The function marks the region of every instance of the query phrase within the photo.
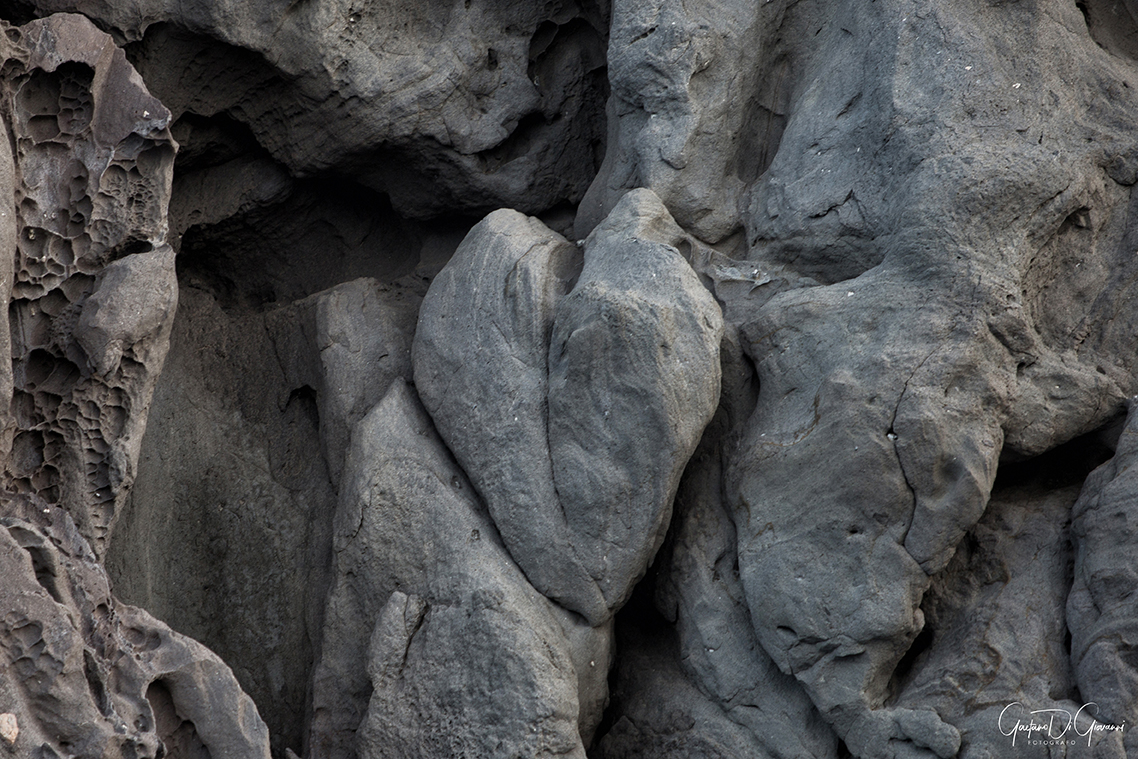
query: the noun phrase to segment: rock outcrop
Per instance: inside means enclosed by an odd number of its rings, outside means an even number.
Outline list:
[[[111,4],[52,0],[36,5],[39,12],[69,11],[92,14],[126,43],[142,75],[178,118],[186,113],[208,118],[233,113],[251,129],[259,144],[297,176],[334,170],[390,195],[400,212],[419,217],[454,211],[483,212],[505,204],[534,212],[581,200],[603,152],[603,123],[591,117],[604,106],[607,5],[605,1],[542,4],[452,0],[365,5],[351,2],[175,2],[171,0],[134,0]]]
[[[269,757],[269,734],[253,702],[241,689],[227,664],[201,644],[173,631],[141,609],[117,603],[111,595],[105,573],[67,513],[32,496],[9,504],[9,511],[23,511],[25,517],[5,516],[0,524],[0,554],[5,580],[1,594],[6,615],[0,623],[0,644],[6,663],[0,675],[0,696],[12,730],[9,744],[18,756],[196,756]]]
[[[147,90],[112,40],[82,16],[60,15],[25,25],[8,51],[10,128],[7,189],[15,205],[3,219],[14,241],[9,310],[12,364],[10,458],[6,477],[9,489],[65,505],[98,556],[105,553],[107,538],[133,480],[149,401],[166,353],[177,295],[173,251],[166,242],[166,219],[175,147],[169,133],[170,114]]]
[[[433,283],[422,308],[414,350],[416,386],[443,437],[484,498],[510,552],[540,591],[599,625],[628,598],[663,539],[679,478],[717,404],[722,320],[717,306],[675,246],[684,235],[650,192],[631,193],[608,222],[585,240],[583,265],[574,246],[539,223],[506,211],[493,214],[476,227]]]
[[[1138,675],[1133,654],[1138,622],[1128,601],[1135,589],[1133,557],[1136,547],[1131,537],[1131,520],[1137,507],[1133,468],[1136,415],[1132,407],[1114,457],[1089,476],[1073,509],[1071,529],[1075,552],[1074,578],[1066,604],[1066,615],[1071,636],[1071,662],[1080,693],[1095,693],[1096,707],[1092,715],[1098,720],[1117,726],[1133,724],[1138,714]],[[1127,733],[1125,744],[1130,753],[1138,746],[1138,739]]]
[[[577,697],[595,679],[603,686],[609,663],[605,643],[580,673],[573,645],[596,648],[574,628],[589,636],[607,636],[604,628],[592,630],[577,616],[562,610],[532,588],[506,551],[484,507],[434,431],[430,420],[406,385],[399,381],[356,428],[343,482],[333,541],[335,576],[325,619],[324,652],[315,672],[312,755],[327,757],[383,757],[524,755],[585,757],[578,721],[591,733],[601,718],[595,702]]]
[[[101,560],[134,478],[151,395],[167,351],[177,298],[173,250],[165,239],[175,144],[169,134],[170,113],[151,95],[113,40],[80,15],[58,15],[9,31],[4,43],[5,137],[0,158],[0,195],[9,198],[9,210],[0,214],[1,237],[9,250],[0,283],[9,302],[3,332],[13,365],[0,374],[0,397],[3,401],[4,505],[0,531],[4,618],[0,630],[3,736],[10,750],[21,756],[269,756],[269,732],[230,669],[217,655],[139,609],[114,600]]]
[[[1138,630],[1132,620],[1138,331],[1138,9],[1107,0],[1037,2],[556,0],[545,3],[462,1],[13,0],[1,3],[0,139],[0,346],[13,360],[0,368],[0,558],[6,614],[0,621],[0,753],[49,757],[453,757],[936,759],[1012,756],[1122,757],[1138,752]]]

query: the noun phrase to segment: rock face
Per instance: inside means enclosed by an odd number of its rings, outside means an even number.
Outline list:
[[[14,363],[0,378],[4,403],[5,497],[0,529],[4,617],[0,627],[3,739],[20,756],[269,756],[269,731],[228,667],[217,655],[138,609],[114,600],[101,559],[134,477],[151,395],[167,350],[177,296],[173,249],[166,243],[167,211],[175,146],[168,129],[170,114],[147,90],[112,39],[81,16],[60,15],[10,30],[5,43],[5,121],[9,129],[0,160],[0,186],[12,202],[0,218],[9,255],[1,282],[10,302],[5,339]]]
[[[1096,718],[1114,725],[1133,724],[1138,703],[1138,674],[1133,657],[1136,620],[1127,601],[1135,588],[1132,556],[1136,547],[1129,539],[1130,524],[1136,504],[1132,485],[1136,416],[1132,407],[1115,457],[1091,474],[1073,510],[1071,530],[1075,548],[1075,576],[1067,601],[1067,614],[1071,635],[1071,659],[1079,691],[1097,694]],[[1133,751],[1136,739],[1127,734],[1126,747]]]
[[[889,35],[889,43],[857,43],[892,63],[861,68],[862,76],[889,69],[889,82],[862,81],[845,114],[837,111],[788,124],[767,175],[753,188],[744,221],[752,256],[787,264],[820,284],[776,294],[744,324],[745,348],[755,361],[761,387],[759,405],[728,474],[740,537],[740,566],[757,635],[782,669],[795,674],[855,755],[955,755],[958,735],[932,711],[881,708],[890,700],[889,676],[924,625],[919,599],[985,509],[1001,454],[1034,455],[1100,425],[1119,410],[1130,381],[1110,343],[1113,329],[1093,315],[1099,305],[1130,303],[1131,288],[1106,273],[1113,264],[1083,264],[1066,256],[1113,259],[1128,225],[1123,150],[1051,129],[1032,92],[1072,71],[1107,71],[1118,65],[1085,34],[1073,39],[1068,25],[1019,10],[996,14],[943,8],[931,18],[879,19],[882,27],[832,31],[836,39]],[[966,31],[983,24],[1026,23],[1058,53],[1005,83],[1004,60],[996,51],[974,50],[963,42]],[[964,70],[978,99],[960,99],[948,88],[920,96],[911,76],[942,61]],[[853,221],[843,221],[840,204],[821,214],[794,211],[814,203],[817,171],[826,173],[825,187],[844,186]],[[1074,282],[1098,292],[1096,304],[1051,294],[1037,282],[1071,265]],[[884,152],[867,171],[856,161],[829,166],[846,147]],[[834,240],[833,224],[860,230],[847,255],[812,239]],[[955,130],[976,134],[986,122],[1001,125],[981,141],[945,142]],[[1095,87],[1084,95],[1105,108],[1130,107]],[[869,104],[889,93],[891,121],[876,121]],[[818,90],[836,78],[820,76],[801,95],[838,105]],[[872,199],[893,197],[901,181],[911,202],[886,208]],[[845,461],[859,476],[836,478],[826,462]],[[1033,127],[1057,142],[1022,139]],[[848,270],[860,250],[877,258]],[[819,121],[836,125],[822,138]],[[785,217],[802,228],[780,230]],[[816,72],[832,64],[818,56]],[[783,240],[793,237],[793,259]]]
[[[1138,755],[1133,476],[1138,318],[1138,23],[1134,3],[722,0],[383,1],[14,0],[2,3],[0,202],[1,347],[13,360],[0,368],[0,557],[6,615],[0,618],[0,749],[21,757],[496,757],[875,759]]]
[[[39,12],[71,11],[92,14],[128,43],[144,77],[175,113],[211,117],[232,112],[251,128],[259,143],[296,175],[328,171],[346,172],[368,186],[389,194],[398,210],[416,217],[456,210],[483,211],[505,204],[533,212],[581,200],[603,152],[602,123],[590,117],[604,107],[607,4],[604,0],[542,4],[454,0],[362,4],[341,0],[331,3],[133,1],[113,4],[51,0],[36,6]]]
[[[120,594],[209,645],[234,665],[268,721],[287,744],[299,746],[304,732],[295,714],[304,712],[329,579],[330,527],[348,425],[359,420],[393,379],[410,375],[409,349],[419,297],[412,291],[361,279],[262,314],[228,311],[206,292],[188,288],[183,295],[164,382],[155,393],[148,433],[152,445],[139,462],[139,477],[106,561]],[[341,456],[324,458],[322,439]],[[260,381],[241,390],[242,377],[255,375]],[[131,545],[149,545],[147,552],[132,551]],[[350,325],[342,323],[349,312],[356,316]]]
[[[595,727],[600,715],[581,714],[577,681],[589,676],[574,669],[572,628],[587,625],[552,604],[531,586],[507,554],[483,506],[433,430],[431,422],[405,384],[396,381],[383,401],[357,425],[347,463],[333,540],[335,578],[325,619],[324,652],[315,672],[312,755],[338,757],[492,756],[584,757],[577,717]],[[592,671],[607,673],[607,656],[593,662]],[[603,628],[589,634],[605,636]]]
[[[117,603],[111,595],[105,572],[67,513],[34,497],[10,502],[8,511],[25,513],[25,517],[5,516],[0,527],[0,553],[5,580],[2,592],[5,615],[0,628],[5,666],[0,677],[0,694],[11,726],[9,744],[19,756],[216,756],[269,757],[269,733],[252,700],[241,689],[230,669],[219,657],[195,641],[177,633],[142,610]]]
[[[1023,734],[1011,749],[1009,737],[1017,721],[1029,722],[1031,712],[1060,715],[1068,739],[1067,756],[1126,756],[1121,733],[1094,734],[1092,719],[1110,720],[1107,711],[1074,698],[1077,691],[1102,694],[1101,688],[1075,689],[1068,663],[1063,608],[1070,580],[1068,546],[1071,508],[1079,490],[1053,455],[1047,463],[1053,468],[1051,487],[1039,487],[1039,461],[1024,465],[1028,470],[996,486],[985,514],[931,588],[924,604],[927,629],[911,679],[906,683],[900,706],[933,708],[962,731],[962,757],[998,756],[1010,749],[1043,758],[1052,751],[1045,742],[1032,743]],[[970,697],[975,691],[984,694],[979,700]],[[1075,626],[1078,618],[1071,615],[1068,622]],[[1077,717],[1069,727],[1067,717]]]
[[[166,215],[175,147],[168,130],[171,114],[149,93],[113,41],[81,16],[63,15],[25,25],[8,55],[15,72],[7,81],[13,154],[7,157],[8,188],[16,201],[6,217],[9,238],[16,235],[9,314],[13,361],[11,457],[7,469],[8,489],[65,505],[99,556],[132,481],[150,397],[165,355],[177,296],[173,251],[166,243]]]
[[[680,475],[717,403],[719,380],[718,348],[723,327],[718,307],[674,245],[684,235],[649,191],[633,193],[585,243],[583,267],[573,246],[543,226],[511,212],[495,213],[474,229],[433,284],[423,304],[414,350],[416,386],[442,435],[488,505],[510,551],[539,590],[598,625],[626,600],[661,542]]]

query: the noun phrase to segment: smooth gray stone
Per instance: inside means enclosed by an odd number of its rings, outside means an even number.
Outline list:
[[[677,248],[686,238],[651,192],[631,192],[584,244],[584,263],[578,274],[576,248],[538,222],[509,211],[496,212],[473,229],[425,297],[413,351],[416,385],[442,436],[486,502],[511,554],[540,591],[598,625],[624,603],[662,541],[679,477],[717,403],[719,391],[718,348],[723,326],[719,309]]]
[[[605,600],[569,536],[562,507],[554,488],[547,430],[548,348],[556,303],[566,292],[581,263],[577,249],[537,221],[511,211],[498,211],[478,223],[431,285],[421,309],[412,353],[416,387],[439,432],[484,499],[509,551],[540,591],[594,621],[603,620],[607,611]]]
[[[585,755],[577,723],[596,725],[596,704],[590,699],[583,714],[577,692],[584,677],[575,672],[574,651],[587,627],[566,635],[564,615],[530,585],[505,550],[483,506],[434,431],[432,423],[407,385],[395,382],[382,402],[354,427],[337,514],[333,544],[335,577],[326,612],[321,658],[315,670],[311,757],[396,757],[466,755],[471,757]],[[597,667],[607,672],[608,661],[598,661]]]
[[[585,265],[572,291],[557,304],[549,350],[548,432],[554,484],[574,544],[596,581],[610,610],[624,604],[663,540],[680,477],[718,403],[720,386],[719,346],[723,330],[720,309],[677,248],[683,236],[657,198],[648,191],[631,192],[585,242]]]

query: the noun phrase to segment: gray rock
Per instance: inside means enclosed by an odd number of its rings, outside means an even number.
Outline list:
[[[314,347],[303,354],[305,361],[289,360],[289,336],[307,327],[310,345],[314,318],[297,307],[289,310],[286,330],[262,315],[225,313],[206,292],[184,288],[166,368],[156,389],[135,485],[107,551],[106,564],[119,598],[144,608],[179,631],[204,643],[232,663],[237,676],[261,709],[276,741],[300,750],[304,735],[295,715],[302,714],[327,579],[328,531],[317,526],[333,512],[336,496],[320,449],[318,401],[319,357]]]
[[[910,708],[932,708],[962,732],[962,758],[1014,755],[1050,757],[1059,744],[1067,757],[1124,757],[1123,732],[1101,730],[1110,712],[1094,690],[1076,689],[1064,643],[1065,619],[1074,624],[1079,618],[1063,612],[1069,580],[1069,516],[1078,491],[1078,484],[1043,488],[1035,477],[1025,483],[996,489],[982,519],[969,534],[946,569],[935,577],[923,604],[930,632],[897,688],[896,704]],[[1043,725],[1046,729],[1032,733],[1016,730],[1016,726]]]
[[[484,499],[509,550],[540,591],[598,623],[606,616],[607,606],[598,586],[572,543],[554,485],[547,430],[548,365],[549,343],[557,302],[567,291],[581,264],[576,248],[535,220],[510,211],[497,211],[475,226],[446,267],[436,277],[424,300],[413,349],[414,375],[417,389],[443,438]]]
[[[539,590],[597,625],[625,601],[662,541],[679,477],[718,401],[718,347],[722,326],[719,310],[674,245],[685,237],[651,193],[633,193],[585,243],[584,267],[576,276],[574,248],[538,222],[510,212],[497,212],[475,228],[433,284],[424,302],[413,354],[416,384],[443,437],[485,500],[512,556]],[[659,440],[659,446],[643,446],[643,439]],[[578,277],[570,293],[567,280]]]
[[[1136,415],[1132,407],[1114,457],[1088,477],[1072,513],[1071,534],[1075,549],[1074,578],[1066,604],[1066,619],[1071,635],[1071,661],[1081,696],[1097,705],[1094,715],[1098,720],[1116,725],[1133,725],[1138,719],[1138,672],[1135,668],[1134,655],[1138,645],[1138,622],[1130,602],[1138,583],[1134,570],[1135,547],[1131,519],[1137,507],[1132,462],[1136,452]]]
[[[877,736],[861,745],[846,697],[880,705],[888,675],[923,625],[917,605],[928,582],[926,571],[907,547],[925,530],[952,549],[971,516],[979,518],[995,471],[996,446],[977,448],[973,472],[961,465],[952,470],[956,509],[923,523],[913,515],[914,489],[895,450],[908,431],[896,409],[907,391],[904,376],[894,377],[895,367],[917,368],[926,357],[910,353],[913,342],[900,342],[870,325],[878,312],[863,312],[848,286],[796,290],[774,298],[759,312],[771,320],[748,325],[746,336],[764,343],[744,342],[757,364],[761,385],[758,406],[728,471],[729,496],[739,533],[739,562],[752,620],[761,643],[784,672],[795,673],[856,755],[874,755],[873,741],[886,741],[894,728],[874,725]],[[904,324],[909,336],[937,323],[930,313],[920,324]],[[834,332],[832,318],[863,339],[850,340]],[[939,754],[952,755],[955,741],[947,736],[936,746]],[[839,459],[857,476],[844,478],[832,466]],[[960,415],[953,415],[954,435],[969,431]],[[946,463],[969,449],[946,446]],[[917,471],[936,471],[936,458],[920,462]],[[927,444],[919,449],[924,456],[937,455]],[[928,560],[937,561],[939,554],[929,551]],[[885,586],[876,577],[890,577]]]
[[[436,436],[429,418],[406,385],[396,382],[380,404],[354,428],[335,526],[335,579],[326,614],[322,656],[314,676],[314,711],[310,757],[445,756],[585,756],[577,726],[579,717],[578,684],[570,643],[553,605],[530,585],[506,552],[472,488]]]
[[[277,743],[301,751],[305,738],[303,718],[310,699],[309,683],[322,629],[322,615],[330,581],[331,525],[340,473],[351,426],[382,397],[393,380],[410,377],[410,345],[420,296],[412,289],[363,279],[260,313],[241,308],[226,310],[209,293],[187,288],[175,326],[167,369],[156,391],[136,484],[108,553],[107,565],[120,598],[144,607],[180,631],[199,639],[232,663],[246,690],[256,699]]]
[[[219,165],[180,174],[173,184],[169,214],[172,234],[180,236],[193,226],[216,224],[228,219],[283,200],[293,188],[292,180],[280,165],[270,160],[253,157],[238,157]]]
[[[674,624],[678,663],[692,685],[733,722],[747,730],[764,757],[838,757],[837,739],[794,677],[781,672],[755,638],[739,574],[736,531],[723,495],[722,475],[724,451],[730,449],[739,426],[746,421],[754,402],[752,379],[733,328],[728,327],[722,347],[724,390],[722,404],[685,472],[679,488],[669,540],[657,564],[656,603],[661,613]],[[605,738],[610,747],[618,739],[619,731]],[[645,693],[637,698],[662,698],[659,694]]]
[[[953,756],[959,738],[934,712],[888,706],[889,677],[925,622],[918,605],[932,575],[946,567],[962,537],[984,511],[1000,457],[1033,456],[1104,424],[1119,409],[1132,381],[1114,357],[1133,354],[1104,313],[1129,313],[1133,290],[1109,271],[1133,266],[1117,245],[1129,229],[1122,143],[1098,144],[1067,128],[1063,108],[1092,113],[1099,130],[1137,105],[1129,94],[1115,98],[1087,84],[1088,105],[1043,106],[1044,98],[1074,70],[1096,82],[1114,67],[1077,18],[1039,16],[1023,8],[940,8],[928,16],[888,4],[788,8],[781,32],[795,73],[788,120],[769,168],[750,189],[743,210],[748,250],[732,255],[766,272],[792,271],[805,286],[758,300],[742,331],[761,383],[758,407],[726,477],[737,525],[742,576],[757,637],[782,670],[795,673],[855,756]],[[1025,28],[1058,54],[1027,72],[1013,64],[1010,49],[966,44],[972,29],[992,39],[1019,39]]]
[[[5,477],[7,488],[65,505],[99,556],[105,551],[107,539],[132,484],[151,394],[166,353],[177,296],[172,250],[165,245],[166,219],[175,146],[168,130],[170,114],[148,91],[113,40],[80,15],[56,15],[12,31],[4,49],[11,71],[5,78],[14,158],[19,180],[13,189],[19,227],[10,313],[12,324],[14,452]]]
[[[414,274],[422,256],[450,256],[471,222],[449,221],[426,226],[408,222],[396,216],[382,195],[345,180],[285,180],[278,165],[266,159],[251,159],[246,166],[233,166],[239,159],[199,169],[175,185],[172,206],[173,221],[182,224],[193,221],[179,240],[180,272],[183,286],[211,292],[227,310],[272,310],[356,279],[371,278],[390,284]],[[201,194],[217,199],[212,212],[197,214],[191,209],[202,202]],[[217,218],[229,201],[236,201],[233,216]],[[247,182],[264,180],[252,194]]]
[[[563,643],[560,651],[551,652],[546,641],[560,632],[555,625],[534,629],[526,607],[508,596],[499,599],[488,589],[489,598],[476,592],[456,606],[436,605],[395,592],[377,621],[367,662],[374,689],[359,737],[359,757],[482,756],[521,755],[539,757],[569,756],[583,759],[584,751],[576,729],[577,705],[573,696],[577,684]],[[393,613],[403,630],[389,630]]]
[[[0,695],[6,713],[14,716],[18,730],[12,749],[20,756],[192,756],[178,751],[194,747],[212,757],[269,757],[268,732],[252,701],[240,688],[229,667],[205,647],[174,632],[142,610],[120,604],[112,598],[105,573],[67,513],[33,498],[9,505],[9,511],[22,511],[28,518],[8,516],[0,520],[0,555],[5,581],[0,593],[6,614],[0,625],[0,647],[5,665],[0,670]]]
[[[295,715],[302,715],[327,578],[328,529],[321,535],[317,514],[331,514],[336,499],[321,452],[318,396],[320,363],[314,346],[307,350],[305,363],[285,360],[290,333],[307,328],[311,343],[313,316],[296,307],[289,311],[287,330],[262,315],[224,313],[212,297],[197,289],[184,289],[166,368],[155,392],[136,482],[107,554],[107,568],[119,598],[147,609],[182,633],[197,638],[232,663],[242,684],[259,704],[276,740],[300,749],[304,737]]]
[[[568,642],[568,649],[577,677],[577,696],[579,707],[577,725],[583,746],[587,748],[592,745],[605,716],[610,699],[609,690],[609,676],[616,654],[613,619],[597,627],[592,626],[583,617],[552,604],[551,611],[560,624]]]
[[[654,631],[632,629],[632,623],[620,634],[620,655],[614,676],[613,705],[614,724],[597,744],[597,755],[602,759],[741,759],[748,756],[763,759],[778,755],[767,753],[766,746],[746,727],[730,719],[720,704],[696,687],[678,665],[679,651],[674,638],[665,629]]]
[[[159,350],[165,350],[169,340],[170,318],[177,306],[177,283],[174,270],[174,251],[169,245],[164,245],[155,250],[130,256],[107,265],[97,276],[95,290],[83,304],[73,333],[75,340],[85,353],[92,368],[99,376],[106,377],[121,369],[124,351],[130,351],[132,357],[146,363],[157,341]]]
[[[684,228],[707,242],[719,242],[739,228],[738,204],[748,185],[764,171],[775,151],[764,142],[777,139],[786,121],[789,91],[788,60],[772,56],[784,11],[784,3],[720,2],[711,7],[691,6],[665,0],[614,0],[608,52],[609,75],[612,91],[608,106],[608,147],[597,177],[582,202],[574,233],[581,238],[591,231],[630,189],[650,187]]]
[[[13,368],[9,361],[0,361],[0,454],[5,462],[11,460],[16,423],[11,404],[14,392]],[[15,199],[18,180],[12,148],[8,139],[2,139],[0,143],[0,197]],[[18,217],[10,208],[0,210],[0,245],[6,250],[15,250],[22,230]],[[14,257],[0,256],[0,299],[6,303],[11,303],[15,272]],[[12,355],[13,344],[9,313],[10,309],[0,309],[0,355]],[[7,138],[11,133],[6,126],[2,135]]]
[[[610,609],[622,605],[663,541],[679,479],[718,403],[720,382],[719,345],[723,331],[721,312],[676,247],[684,237],[655,196],[645,191],[630,193],[585,242],[584,267],[573,290],[557,304],[549,350],[548,434],[554,484],[575,547],[591,571]]]
[[[350,438],[350,431],[384,396],[392,382],[412,377],[411,349],[421,298],[417,292],[403,288],[383,285],[373,280],[360,279],[329,290],[315,297],[315,338],[322,371],[322,381],[319,399],[321,418],[321,439],[333,481],[339,481]]]
[[[249,127],[261,145],[296,176],[336,170],[390,195],[397,209],[408,215],[434,215],[459,209],[472,213],[510,204],[536,213],[563,201],[578,202],[595,173],[603,140],[604,57],[607,2],[534,4],[444,0],[425,4],[400,0],[363,6],[343,0],[282,6],[274,2],[184,2],[145,0],[109,4],[87,0],[40,0],[40,12],[75,11],[88,14],[132,44],[132,55],[152,88],[179,116],[186,112],[209,117],[227,112]]]
[[[130,0],[21,0],[0,4],[12,22],[66,8],[90,15],[41,18],[2,34],[5,139],[0,147],[0,239],[15,254],[0,269],[0,346],[13,360],[0,370],[0,481],[13,589],[42,626],[1,638],[23,657],[0,672],[0,712],[17,720],[16,748],[77,754],[158,753],[185,756],[264,754],[233,677],[183,639],[129,672],[102,668],[126,650],[91,599],[102,555],[119,592],[224,655],[269,722],[276,755],[502,755],[892,757],[1047,755],[1059,746],[1011,745],[999,728],[1005,708],[1066,710],[1094,699],[1097,719],[1132,723],[1137,680],[1132,665],[1128,432],[1113,462],[1088,479],[1068,539],[1064,522],[1091,460],[1081,455],[1136,391],[1138,25],[1128,3],[976,3],[614,0],[585,0],[569,3]],[[1103,730],[1097,742],[1060,747],[1067,756],[1138,754],[1137,738]],[[129,626],[166,642],[165,628],[138,615]],[[403,383],[413,373],[439,435]],[[617,697],[603,721],[613,658]],[[43,681],[12,683],[34,664]],[[410,356],[420,300],[433,281]]]

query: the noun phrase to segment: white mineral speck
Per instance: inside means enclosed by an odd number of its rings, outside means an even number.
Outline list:
[[[19,733],[19,729],[17,719],[15,715],[11,713],[2,713],[0,716],[0,736],[10,745],[14,745]]]

